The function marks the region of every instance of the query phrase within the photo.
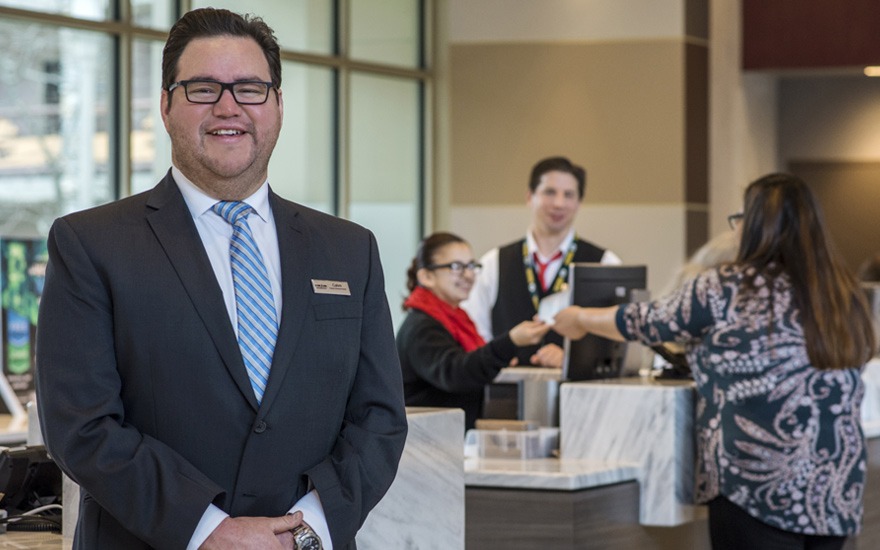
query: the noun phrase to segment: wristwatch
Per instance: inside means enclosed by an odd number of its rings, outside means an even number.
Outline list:
[[[294,542],[296,550],[322,550],[323,548],[320,537],[306,524],[304,523],[293,530]]]

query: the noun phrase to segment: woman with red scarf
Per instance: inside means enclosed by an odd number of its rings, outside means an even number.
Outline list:
[[[459,304],[467,298],[480,265],[476,263],[471,249],[467,242],[452,233],[439,232],[426,237],[422,242],[408,271],[408,287],[411,292],[402,307],[409,312],[397,335],[396,342],[402,366],[406,406],[452,407],[465,409],[466,429],[473,427],[482,407],[484,386],[493,380],[501,369],[509,365],[516,356],[518,346],[538,344],[550,327],[541,321],[525,321],[487,343],[479,335],[473,322]]]

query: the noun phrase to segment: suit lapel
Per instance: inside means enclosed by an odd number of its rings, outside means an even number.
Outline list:
[[[148,209],[147,220],[191,299],[192,303],[210,335],[230,375],[253,408],[257,409],[257,402],[245,369],[234,331],[231,325],[220,288],[190,213],[170,173],[153,191],[147,202]]]
[[[278,236],[282,283],[282,308],[281,321],[269,379],[262,403],[267,409],[276,396],[284,378],[292,367],[292,359],[308,313],[311,296],[311,289],[308,266],[311,265],[311,251],[310,241],[294,206],[282,200],[270,191],[270,202]]]

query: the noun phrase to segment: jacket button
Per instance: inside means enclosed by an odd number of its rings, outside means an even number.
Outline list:
[[[255,433],[259,434],[265,432],[267,428],[267,425],[265,421],[261,420],[260,420],[255,424],[254,431]]]

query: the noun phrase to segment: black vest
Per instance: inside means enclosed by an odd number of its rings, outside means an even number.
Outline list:
[[[532,319],[537,312],[533,303],[526,278],[523,257],[524,239],[504,246],[499,249],[499,282],[498,295],[492,310],[492,323],[493,337],[505,333],[522,321]],[[578,238],[573,262],[600,262],[606,250]],[[529,365],[531,357],[541,346],[520,347],[518,354],[519,365]],[[553,343],[562,346],[563,338],[557,333],[551,330],[544,338],[544,344]],[[552,292],[544,292],[538,283],[538,294],[541,299]]]

